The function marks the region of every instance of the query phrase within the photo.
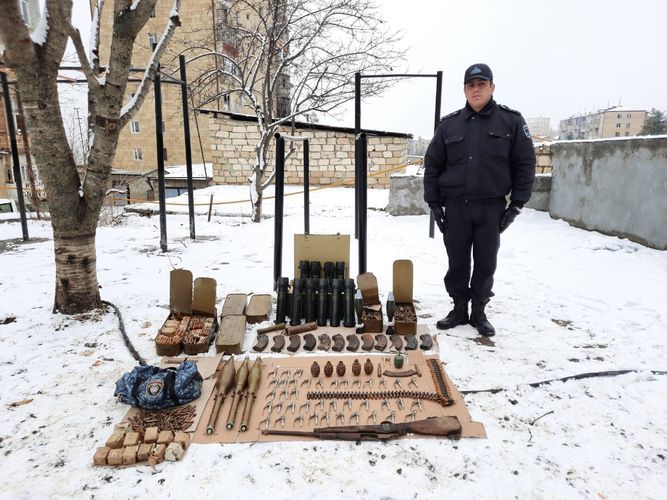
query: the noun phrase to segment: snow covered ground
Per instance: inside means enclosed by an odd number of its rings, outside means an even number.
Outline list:
[[[437,334],[442,358],[460,390],[507,388],[503,392],[472,394],[465,397],[473,419],[484,423],[489,439],[456,441],[415,439],[380,444],[325,442],[237,445],[192,445],[181,463],[118,469],[91,466],[92,455],[127,409],[113,399],[114,381],[135,364],[122,341],[113,312],[90,314],[77,318],[51,314],[54,280],[51,228],[49,222],[29,221],[31,241],[22,242],[19,222],[0,224],[0,496],[4,498],[119,498],[136,497],[309,498],[664,498],[667,487],[667,376],[653,375],[648,370],[666,370],[667,254],[616,238],[576,229],[543,213],[526,209],[503,237],[494,298],[487,311],[499,334],[484,346],[469,325]],[[197,240],[190,241],[187,215],[168,215],[169,253],[159,251],[159,218],[129,214],[117,225],[98,228],[98,272],[102,298],[118,305],[135,348],[151,363],[158,363],[151,340],[168,310],[169,271],[178,266],[217,280],[218,308],[228,292],[270,292],[272,276],[273,218],[251,224],[249,205],[218,205],[210,223],[205,216],[197,216]],[[420,321],[431,326],[450,309],[441,279],[446,267],[443,241],[427,239],[427,216],[393,217],[384,213],[388,191],[369,191],[368,269],[377,275],[383,297],[391,288],[392,260],[409,257],[415,263],[415,293]],[[353,227],[353,190],[343,188],[312,192],[311,229],[312,233],[351,232]],[[283,270],[291,275],[292,234],[303,231],[302,197],[287,197]],[[641,372],[610,378],[595,378],[530,388],[527,383],[585,372],[638,368]],[[217,187],[216,202],[247,198],[247,187]],[[356,274],[357,246],[352,238],[351,268]],[[29,399],[30,403],[12,408],[10,403]],[[268,201],[265,213],[273,214],[273,201]]]

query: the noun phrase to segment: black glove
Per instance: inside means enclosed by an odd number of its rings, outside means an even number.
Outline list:
[[[506,209],[501,217],[499,228],[501,234],[506,230],[508,226],[512,224],[516,217],[521,213],[521,209],[523,208],[523,204],[515,202],[511,202],[508,208]]]
[[[441,205],[434,203],[429,204],[429,206],[432,211],[435,221],[438,227],[442,234],[445,234],[447,227],[447,222],[445,217],[445,213]]]

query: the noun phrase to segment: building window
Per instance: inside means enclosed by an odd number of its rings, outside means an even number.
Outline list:
[[[168,161],[168,152],[167,148],[163,148],[163,161]]]
[[[143,160],[143,156],[142,151],[140,148],[135,148],[134,151],[134,159],[138,161]]]
[[[632,124],[628,123],[626,125],[626,129],[629,129],[631,125]]]
[[[149,33],[148,32],[149,42],[151,45],[151,47],[157,44],[157,38],[155,33]]]
[[[625,134],[626,137],[630,135],[630,133],[626,131]]]
[[[223,101],[224,109],[228,111],[231,109],[231,103],[230,96],[229,94],[225,94],[223,97]]]
[[[616,128],[621,128],[621,123],[617,123],[616,126]]]
[[[622,115],[623,114],[618,113],[620,114],[617,114],[617,119],[621,119]]]
[[[26,25],[30,25],[31,21],[30,19],[29,0],[21,0],[20,3],[21,17],[22,15],[23,20]]]
[[[139,121],[137,120],[133,120],[131,123],[131,132],[134,134],[136,134],[140,132],[140,128]]]
[[[619,137],[620,136],[620,132],[615,132],[615,137]]]
[[[631,119],[632,118],[632,114],[630,113],[629,113],[626,115],[627,119]]]
[[[164,120],[162,122],[162,133],[165,133],[166,129],[166,124]]]
[[[152,9],[150,14],[150,18],[155,18],[156,16],[155,11],[155,7],[152,8],[154,9]]]

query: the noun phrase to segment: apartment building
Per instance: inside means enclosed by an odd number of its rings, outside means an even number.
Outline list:
[[[560,122],[560,137],[567,140],[580,139],[592,139],[635,136],[639,134],[644,124],[647,114],[646,110],[621,106],[617,106],[582,115],[574,116]]]
[[[550,137],[551,133],[550,126],[550,118],[540,117],[535,118],[525,118],[528,127],[531,135],[540,137],[545,138]]]
[[[179,78],[179,55],[183,54],[187,61],[187,78],[193,91],[190,100],[190,127],[193,163],[203,164],[209,161],[210,142],[207,116],[193,112],[193,108],[200,106],[221,111],[252,114],[253,110],[239,94],[224,94],[229,86],[216,70],[235,71],[229,59],[212,53],[224,54],[232,58],[238,56],[239,42],[232,26],[255,26],[258,20],[251,10],[237,11],[226,0],[190,0],[181,2],[179,14],[181,26],[177,28],[162,61],[162,73]],[[113,168],[118,171],[149,173],[157,168],[155,105],[152,88],[141,108],[121,134]],[[162,103],[163,158],[167,166],[185,165],[185,157],[181,87],[163,78],[161,87]],[[132,57],[132,67],[145,68],[150,59],[152,45],[160,40],[173,5],[172,0],[158,0],[153,13],[136,40]],[[102,66],[108,61],[113,19],[112,5],[107,5],[101,16],[100,59]],[[275,116],[282,116],[289,111],[289,77],[283,74],[275,111]],[[131,99],[139,83],[129,83],[125,100]],[[132,73],[138,79],[141,73]]]

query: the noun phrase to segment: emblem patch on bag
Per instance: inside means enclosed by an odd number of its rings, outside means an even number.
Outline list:
[[[153,396],[153,397],[157,395],[162,391],[163,385],[163,381],[161,380],[155,380],[149,382],[146,387],[146,391],[149,396]]]

